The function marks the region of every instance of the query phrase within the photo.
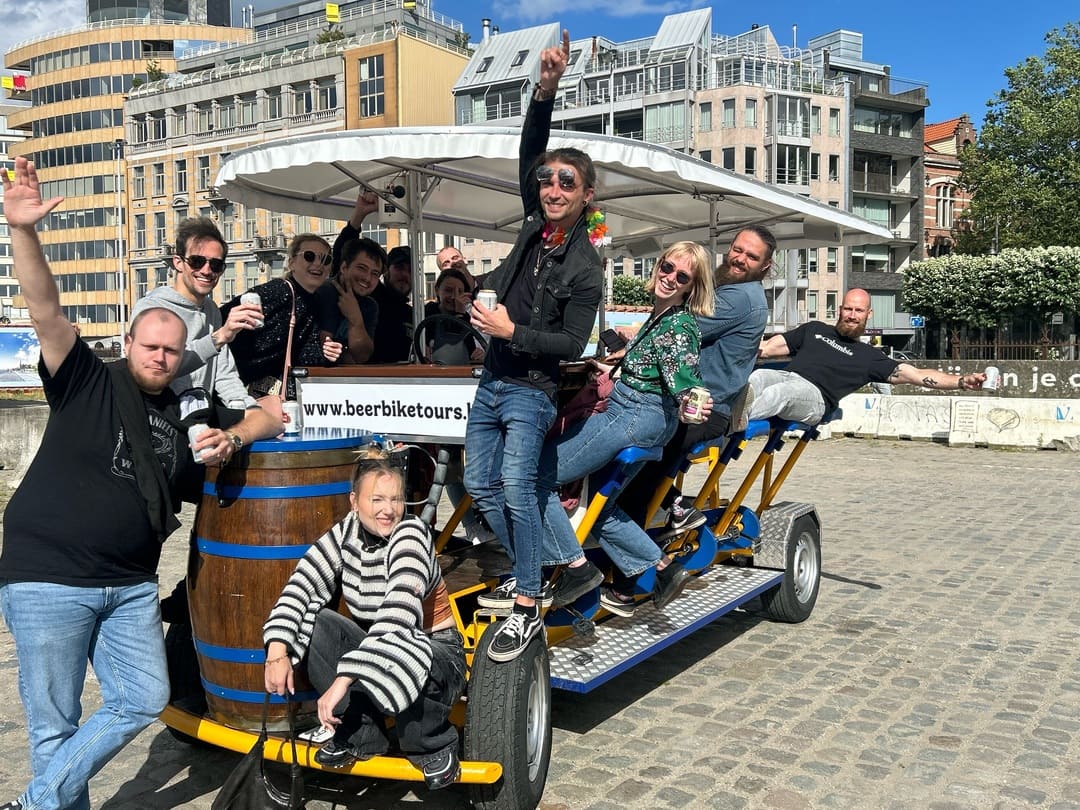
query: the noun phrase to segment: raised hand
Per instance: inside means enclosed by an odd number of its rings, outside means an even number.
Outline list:
[[[540,58],[540,85],[546,91],[553,91],[557,89],[558,83],[568,64],[570,55],[570,38],[568,30],[564,28],[561,46],[546,48],[542,51]]]
[[[23,156],[15,157],[14,180],[10,179],[7,171],[0,170],[3,177],[3,208],[8,224],[13,227],[33,227],[61,203],[64,197],[55,197],[46,202],[41,199],[39,183],[34,165]]]

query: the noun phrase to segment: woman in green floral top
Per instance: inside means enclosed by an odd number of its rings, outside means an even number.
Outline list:
[[[712,314],[713,278],[707,252],[698,244],[681,241],[668,248],[657,263],[646,289],[653,293],[654,307],[650,317],[624,351],[609,358],[619,361],[617,380],[605,411],[571,426],[563,435],[548,440],[542,453],[539,478],[540,504],[547,532],[544,545],[545,563],[567,563],[552,591],[552,607],[561,607],[559,594],[576,591],[572,583],[587,580],[597,582],[600,577],[595,565],[584,558],[574,530],[559,500],[557,488],[603,467],[627,447],[661,447],[674,435],[688,389],[703,385],[698,374],[700,335],[694,316]],[[634,603],[631,595],[639,574],[656,568],[652,594],[657,607],[664,607],[679,594],[691,576],[680,564],[660,552],[654,541],[611,500],[599,517],[593,532],[617,569],[613,587],[603,589],[602,604],[620,615],[632,615]]]

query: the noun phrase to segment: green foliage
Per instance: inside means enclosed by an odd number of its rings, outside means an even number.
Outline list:
[[[162,80],[166,77],[166,73],[160,66],[159,62],[156,60],[150,60],[146,65],[147,82],[154,82]]]
[[[1080,245],[1080,23],[1071,23],[1046,35],[1047,51],[1043,57],[1031,57],[1004,72],[1009,85],[987,103],[988,111],[976,144],[961,153],[961,183],[973,193],[972,203],[958,227],[958,247],[964,253],[986,253],[994,247],[1032,247],[1055,244]]]
[[[346,39],[346,34],[334,24],[329,24],[327,28],[318,35],[314,41],[318,44],[323,44],[340,41]]]
[[[651,296],[646,292],[644,282],[633,276],[623,275],[614,276],[612,286],[612,298],[613,304],[620,305],[647,306],[651,304]]]
[[[1045,321],[1051,312],[1080,313],[1080,247],[1049,247],[1026,249],[1007,249],[996,255],[978,256],[955,254],[914,263],[904,272],[903,301],[907,310],[946,324],[976,327],[996,327],[1006,320],[1026,320]]]

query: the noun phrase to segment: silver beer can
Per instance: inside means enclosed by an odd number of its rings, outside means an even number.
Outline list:
[[[243,293],[240,297],[240,305],[252,305],[257,306],[261,309],[262,306],[260,294],[251,291]],[[264,325],[264,321],[261,316],[257,321],[256,328],[262,328]]]
[[[487,310],[494,310],[497,304],[497,295],[495,291],[490,289],[481,289],[476,296],[476,301],[482,304]]]
[[[204,463],[201,451],[197,451],[194,446],[199,437],[210,429],[209,425],[202,423],[189,426],[187,433],[188,433],[189,444],[192,448],[193,459],[197,463]]]
[[[297,435],[301,432],[302,424],[302,420],[300,406],[298,402],[294,400],[287,400],[282,403],[282,412],[284,424],[284,431],[285,435]]]
[[[685,421],[692,423],[701,423],[705,421],[704,409],[711,395],[708,389],[696,386],[691,388],[685,400],[683,412],[685,417]]]
[[[1000,371],[998,367],[990,366],[985,369],[986,378],[981,387],[984,390],[995,391],[999,388],[1000,382]]]

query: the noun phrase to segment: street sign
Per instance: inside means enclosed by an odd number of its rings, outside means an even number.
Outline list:
[[[911,315],[910,318],[910,328],[925,328],[925,318],[922,316]]]
[[[1051,321],[1052,325],[1060,325],[1064,323],[1064,312],[1054,312],[1051,317]]]

